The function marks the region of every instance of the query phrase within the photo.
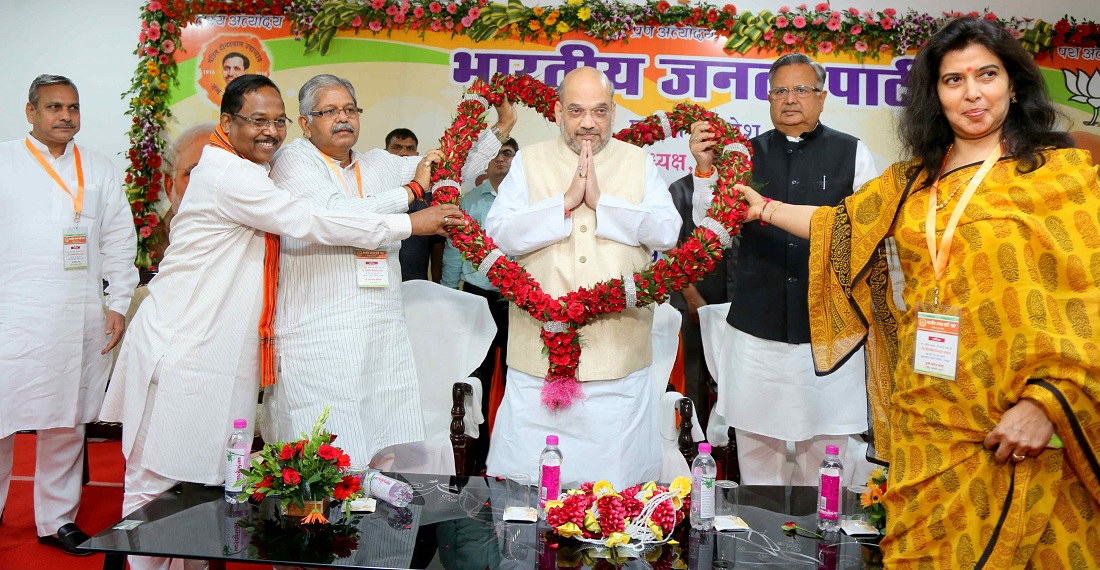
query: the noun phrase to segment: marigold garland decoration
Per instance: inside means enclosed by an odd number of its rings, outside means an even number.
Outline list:
[[[543,324],[542,339],[548,355],[548,370],[542,396],[542,403],[552,410],[569,406],[581,391],[575,374],[582,352],[577,328],[602,315],[619,312],[628,306],[640,307],[665,301],[670,293],[700,279],[714,267],[724,248],[716,229],[732,235],[738,234],[746,208],[733,184],[747,182],[751,175],[751,151],[741,131],[704,108],[695,105],[679,104],[670,113],[651,116],[614,135],[618,139],[641,146],[686,132],[695,121],[709,121],[719,148],[725,150],[717,162],[717,184],[714,203],[708,213],[721,227],[711,229],[701,226],[681,246],[670,251],[668,259],[663,259],[630,276],[615,278],[553,298],[517,263],[495,252],[496,246],[472,217],[464,213],[468,226],[450,228],[452,242],[466,260],[479,267],[492,255],[486,275],[508,300]],[[447,203],[458,204],[461,170],[470,148],[486,125],[484,119],[488,105],[499,104],[505,96],[517,104],[531,106],[552,121],[551,109],[557,95],[538,80],[527,76],[506,76],[498,74],[488,83],[478,80],[468,89],[466,98],[459,104],[457,117],[441,139],[440,149],[446,157],[433,174],[434,204]]]

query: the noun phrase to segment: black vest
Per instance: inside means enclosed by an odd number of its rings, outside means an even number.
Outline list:
[[[727,322],[737,329],[762,339],[798,344],[810,342],[808,306],[808,270],[809,242],[770,225],[763,227],[756,221],[742,227],[738,261],[738,274],[735,296],[736,301],[727,317]],[[821,206],[835,206],[852,193],[857,142],[856,138],[826,127],[820,123],[813,131],[803,134],[801,142],[791,142],[779,130],[772,130],[752,139],[754,185],[762,195],[785,203]]]

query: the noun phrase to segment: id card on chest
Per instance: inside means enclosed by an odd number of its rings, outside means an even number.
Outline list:
[[[62,239],[63,250],[63,266],[65,270],[86,269],[88,266],[89,255],[88,232],[87,227],[76,226],[64,228]]]
[[[375,250],[356,248],[355,252],[356,274],[357,286],[362,288],[389,287],[388,278],[389,274],[386,250]]]
[[[956,379],[958,360],[958,344],[960,331],[962,326],[961,309],[951,306],[926,304],[922,303],[917,306],[917,317],[914,362],[913,367],[915,372],[951,381]]]

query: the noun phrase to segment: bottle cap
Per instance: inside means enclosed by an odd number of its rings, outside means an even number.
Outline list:
[[[555,446],[559,444],[559,439],[557,435],[548,435],[546,438],[546,444],[549,445],[555,445]]]
[[[233,423],[233,427],[236,429],[241,429],[247,427],[247,420],[245,419],[235,419]]]
[[[711,444],[703,442],[699,444],[698,449],[699,453],[711,453],[712,449]]]
[[[826,453],[832,455],[838,455],[839,453],[839,447],[835,445],[827,445],[826,448]]]

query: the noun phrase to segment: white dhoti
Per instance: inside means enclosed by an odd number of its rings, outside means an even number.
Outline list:
[[[867,405],[864,355],[862,349],[838,370],[826,376],[816,376],[809,344],[792,344],[761,339],[726,324],[718,367],[721,379],[715,408],[737,431],[738,456],[743,484],[816,485],[818,467],[825,454],[825,445],[838,445],[843,458],[850,435],[864,432],[867,428]],[[794,464],[792,470],[787,458],[788,442],[794,442]],[[847,476],[857,465],[845,465]]]
[[[553,412],[542,405],[540,398],[544,379],[509,368],[505,394],[497,413],[487,463],[487,474],[495,477],[520,472],[528,474],[533,482],[538,480],[539,459],[547,435],[558,435],[563,456],[561,479],[563,488],[576,487],[587,481],[607,480],[617,489],[659,478],[662,464],[657,405],[648,366],[621,379],[581,383],[584,398],[575,400],[571,406]]]
[[[84,448],[85,425],[81,424],[71,428],[67,427],[37,430],[36,441],[36,466],[34,480],[34,501],[35,519],[38,537],[55,535],[61,526],[75,521],[82,490],[82,472]],[[2,513],[6,503],[13,467],[16,433],[0,439],[0,513]]]

